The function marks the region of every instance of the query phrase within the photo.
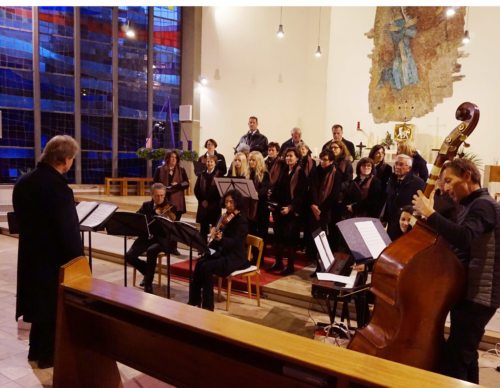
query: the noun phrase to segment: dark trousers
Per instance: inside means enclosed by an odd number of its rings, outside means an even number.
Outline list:
[[[297,246],[299,242],[300,233],[300,218],[292,214],[284,216],[275,211],[273,214],[275,239],[273,247],[277,264],[282,263],[284,257],[288,257],[287,267],[294,270],[294,265]]]
[[[31,360],[49,360],[54,357],[55,343],[56,321],[51,321],[49,322],[32,322],[29,338],[29,351],[28,358]]]
[[[214,309],[213,275],[225,276],[227,264],[225,259],[222,256],[217,258],[204,258],[199,260],[196,265],[190,287],[188,304],[195,306],[200,306],[205,309],[213,311]]]
[[[151,286],[154,276],[157,261],[157,257],[160,252],[164,251],[164,249],[155,239],[149,240],[145,237],[139,237],[127,252],[124,259],[142,274],[144,275],[144,280],[145,286]],[[147,259],[145,263],[145,261],[138,258],[145,250]]]
[[[446,343],[445,351],[443,360],[442,373],[446,375],[477,384],[479,383],[478,348],[487,324],[496,312],[496,308],[488,307],[469,301],[464,301],[453,307],[451,314],[450,335]]]

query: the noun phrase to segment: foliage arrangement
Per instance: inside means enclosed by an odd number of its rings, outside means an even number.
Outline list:
[[[384,146],[386,149],[390,149],[390,146],[394,144],[394,141],[389,131],[387,131],[385,137],[381,142],[380,144]]]
[[[141,158],[152,160],[164,160],[165,155],[170,149],[160,148],[155,149],[149,148],[140,148],[136,151],[136,155]],[[197,161],[199,156],[197,152],[193,150],[182,150],[176,149],[180,156],[180,160],[189,161]]]

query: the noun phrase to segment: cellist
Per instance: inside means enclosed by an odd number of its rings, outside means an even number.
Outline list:
[[[500,305],[500,206],[480,184],[481,177],[477,168],[471,161],[464,159],[455,159],[443,166],[441,177],[444,187],[444,192],[451,196],[454,201],[462,205],[463,209],[456,222],[449,220],[434,210],[433,196],[426,198],[420,190],[413,198],[413,205],[416,211],[426,218],[429,225],[450,243],[467,272],[466,290],[462,299],[452,307],[450,314],[451,320],[449,337],[446,343],[441,370],[443,374],[478,384],[479,380],[478,355],[477,351],[486,326]]]

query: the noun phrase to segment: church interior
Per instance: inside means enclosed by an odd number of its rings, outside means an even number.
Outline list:
[[[426,162],[432,181],[433,165],[443,150],[473,161],[481,175],[481,184],[496,201],[500,198],[500,172],[495,113],[500,90],[495,41],[500,40],[500,6],[413,7],[339,6],[0,6],[0,303],[4,311],[0,319],[0,387],[101,386],[144,387],[234,385],[409,386],[413,385],[468,386],[472,384],[435,373],[435,368],[411,364],[415,349],[404,344],[399,351],[401,358],[345,349],[357,329],[365,325],[355,300],[369,293],[370,279],[358,289],[316,279],[316,260],[309,259],[304,244],[297,249],[294,273],[284,276],[268,271],[275,255],[273,240],[263,241],[252,286],[235,276],[231,287],[225,278],[220,296],[215,280],[215,311],[207,311],[187,305],[198,253],[202,251],[188,231],[201,228],[197,218],[198,201],[195,194],[198,158],[207,153],[206,141],[215,139],[217,152],[223,155],[229,168],[253,117],[258,118],[258,129],[270,142],[285,143],[297,127],[313,161],[319,166],[324,144],[332,139],[332,125],[341,124],[344,138],[354,144],[353,166],[377,144],[385,146],[385,161],[394,167],[400,143],[412,143]],[[19,232],[13,220],[13,189],[19,179],[34,170],[48,141],[55,135],[71,135],[81,148],[66,176],[77,203],[111,204],[113,213],[134,213],[153,196],[152,184],[168,150],[178,150],[177,162],[185,169],[190,187],[184,188],[185,210],[181,220],[188,232],[178,232],[178,249],[158,256],[151,293],[143,292],[140,273],[124,259],[137,234],[109,230],[104,223],[80,229],[86,258],[64,267],[60,274],[55,368],[40,369],[28,358],[31,323],[15,319]],[[486,387],[497,387],[500,380],[500,314],[497,310],[487,325],[479,347],[479,383]],[[471,133],[458,137],[458,148],[448,151],[447,140],[470,121],[458,112],[465,102],[479,118]],[[450,317],[442,317],[445,337],[449,335]],[[374,313],[374,302],[366,303],[369,315]],[[414,292],[425,295],[425,284]],[[425,316],[416,326],[427,327]],[[421,330],[412,335],[426,337]]]

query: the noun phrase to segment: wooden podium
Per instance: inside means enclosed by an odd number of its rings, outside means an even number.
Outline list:
[[[117,361],[175,386],[203,387],[216,386],[291,386],[295,387],[318,386],[360,387],[389,386],[418,386],[471,387],[469,383],[322,343],[220,314],[204,310],[92,278],[86,259],[82,257],[74,260],[61,268],[58,307],[55,360],[53,387],[58,388],[73,387],[77,388],[100,387],[112,388],[122,386]]]

